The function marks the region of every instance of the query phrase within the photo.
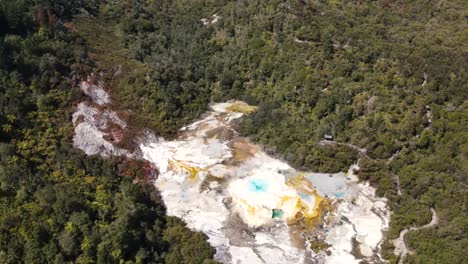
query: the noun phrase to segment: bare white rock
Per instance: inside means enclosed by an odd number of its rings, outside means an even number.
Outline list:
[[[99,154],[103,156],[132,156],[127,150],[115,147],[111,142],[108,141],[104,138],[108,133],[104,131],[108,128],[110,123],[118,124],[121,128],[125,128],[125,123],[119,118],[115,112],[106,110],[101,112],[96,108],[87,104],[86,102],[81,102],[77,107],[76,111],[72,117],[72,121],[75,126],[75,134],[73,138],[73,146],[84,151],[88,155],[95,155]]]
[[[214,24],[218,22],[218,21],[221,17],[216,14],[212,15],[212,16],[208,18],[203,18],[199,20],[204,24],[202,25],[205,25],[206,26]]]
[[[107,104],[111,102],[109,94],[102,88],[102,85],[95,85],[91,83],[88,81],[82,81],[80,84],[80,89],[88,96],[97,104],[99,105],[103,105]]]

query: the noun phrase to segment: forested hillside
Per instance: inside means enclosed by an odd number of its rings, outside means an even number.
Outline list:
[[[135,110],[135,119],[161,133],[170,135],[183,124],[202,113],[208,102],[236,98],[258,105],[260,109],[241,124],[241,131],[299,168],[328,172],[344,170],[359,159],[362,177],[378,187],[378,193],[387,197],[393,212],[390,231],[387,235],[385,255],[392,262],[396,261],[391,242],[404,227],[424,225],[431,220],[430,208],[434,206],[440,217],[440,227],[410,232],[407,237],[411,249],[417,253],[406,258],[408,263],[461,263],[467,259],[463,249],[468,245],[467,232],[467,135],[466,36],[466,6],[463,1],[385,1],[128,1],[124,4],[110,3],[101,8],[100,18],[82,19],[82,25],[99,24],[110,30],[101,34],[113,34],[131,58],[149,67],[141,79],[134,70],[117,81],[120,89],[112,91],[121,106]],[[82,29],[84,36],[96,50],[115,45],[115,41],[106,43],[99,33],[90,34]],[[344,144],[319,144],[325,134],[333,135],[335,142],[346,143],[368,150],[365,156]]]
[[[212,255],[211,249],[200,234],[191,233],[175,220],[164,217],[164,209],[152,187],[130,184],[136,175],[119,176],[118,161],[87,157],[70,148],[70,108],[81,96],[73,84],[90,72],[103,72],[105,82],[109,85],[116,109],[131,109],[131,126],[152,128],[160,136],[173,137],[179,128],[204,112],[210,102],[240,99],[259,106],[255,113],[246,118],[240,126],[241,132],[298,168],[324,172],[340,172],[359,160],[360,176],[378,188],[378,194],[387,197],[393,213],[383,255],[392,263],[398,262],[391,242],[405,228],[427,224],[431,218],[430,208],[434,208],[440,219],[438,227],[409,232],[407,238],[411,253],[405,263],[466,263],[468,243],[468,196],[467,192],[468,152],[467,22],[465,1],[380,0],[376,1],[301,0],[235,1],[144,1],[119,1],[50,1],[46,4],[29,1],[1,1],[0,6],[0,124],[0,167],[1,195],[0,258],[12,263],[76,261],[80,263],[113,262],[120,259],[147,262],[151,259],[173,263],[198,263]],[[334,142],[322,143],[324,135],[333,135]]]
[[[80,97],[79,89],[75,86],[80,78],[84,78],[94,67],[87,54],[87,44],[77,35],[64,28],[61,24],[85,8],[91,11],[95,10],[88,0],[74,6],[66,1],[17,1],[0,1],[0,263],[209,263],[214,253],[203,234],[190,231],[180,220],[165,216],[165,209],[152,183],[145,181],[149,173],[142,162],[114,159],[106,160],[96,157],[88,157],[71,147],[73,128],[70,122],[73,105]]]

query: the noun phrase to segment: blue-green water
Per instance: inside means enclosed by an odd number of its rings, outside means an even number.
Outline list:
[[[268,187],[268,183],[264,180],[260,179],[253,179],[249,181],[249,186],[248,184],[249,191],[254,192],[264,192],[266,191]]]
[[[273,209],[272,212],[272,218],[282,218],[284,213],[281,209]]]

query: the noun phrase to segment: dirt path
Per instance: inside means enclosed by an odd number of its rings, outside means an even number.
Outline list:
[[[359,152],[359,154],[366,156],[367,150],[368,149],[362,148],[361,148],[352,144],[348,143],[344,143],[333,141],[325,140],[321,140],[319,143],[319,145],[328,145],[326,144],[333,145],[339,145],[348,147],[353,149]]]
[[[399,176],[392,172],[391,173],[392,178],[396,185],[397,190],[397,194],[400,196],[402,195],[402,191],[401,190]]]
[[[399,252],[400,257],[399,258],[398,264],[403,264],[407,254],[408,254],[408,248],[406,244],[405,237],[405,236],[409,231],[413,231],[427,228],[432,227],[438,224],[439,220],[439,219],[434,208],[430,208],[430,209],[432,213],[432,217],[431,222],[425,225],[418,227],[413,227],[407,228],[401,231],[398,240],[397,238],[394,242],[396,248],[396,252]]]
[[[367,154],[367,149],[358,147],[358,146],[348,143],[343,143],[334,141],[326,140],[321,140],[318,145],[339,145],[348,147],[353,149],[357,151],[362,156],[360,157],[365,157],[370,158]],[[398,195],[400,196],[402,195],[402,191],[401,190],[399,176],[392,172],[391,173],[392,178],[396,185]],[[395,153],[387,160],[386,164],[389,165],[394,158],[398,156],[400,153],[399,151]],[[359,164],[359,160],[358,158],[358,162]]]
[[[367,149],[358,147],[358,146],[348,143],[344,143],[333,141],[325,140],[321,140],[318,145],[328,145],[326,144],[333,145],[339,145],[348,147],[353,149],[357,151],[361,156],[369,158],[367,154]],[[392,172],[391,174],[392,178],[396,185],[398,195],[402,195],[400,184],[399,176]],[[400,154],[398,152],[394,154],[386,161],[387,165],[396,157]],[[359,164],[359,159],[358,162]]]

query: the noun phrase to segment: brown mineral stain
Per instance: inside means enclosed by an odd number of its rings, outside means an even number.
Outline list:
[[[238,138],[232,141],[231,147],[233,148],[233,154],[234,160],[238,162],[246,160],[252,157],[260,150],[259,147],[254,144],[251,143],[247,140],[242,138]]]
[[[235,135],[234,131],[231,129],[227,127],[219,127],[207,131],[205,134],[207,138],[216,138],[222,141],[225,141],[232,140]]]

